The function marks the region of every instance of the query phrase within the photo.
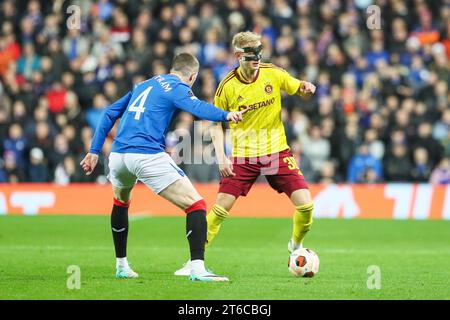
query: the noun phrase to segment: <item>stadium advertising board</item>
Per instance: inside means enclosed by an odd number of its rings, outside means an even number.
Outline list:
[[[393,184],[359,185],[342,184],[338,185],[310,185],[314,198],[314,218],[373,218],[396,219],[450,219],[450,186],[434,186],[427,184]],[[66,186],[60,186],[52,184],[5,184],[0,186],[0,214],[23,214],[27,215],[44,214],[77,214],[81,215],[98,214],[109,214],[112,200],[112,194],[110,185],[86,184],[73,184]],[[266,184],[256,184],[247,197],[238,201],[232,212],[232,216],[251,217],[292,217],[292,206],[288,198],[282,194],[277,194]],[[184,214],[179,209],[146,189],[144,185],[137,185],[133,192],[132,203],[130,213],[134,215],[177,216]],[[218,186],[214,184],[195,184],[196,188],[205,199],[209,208],[214,202]]]

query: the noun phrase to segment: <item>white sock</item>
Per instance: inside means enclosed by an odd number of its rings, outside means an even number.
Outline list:
[[[291,239],[291,240],[294,245],[295,250],[301,249],[303,247],[302,243],[299,244],[294,241],[294,239]]]
[[[191,266],[195,273],[202,273],[206,271],[204,263],[204,260],[203,260],[197,259],[199,260],[192,260],[190,263]]]
[[[129,267],[128,262],[126,257],[122,258],[116,258],[116,268],[120,267],[124,268],[128,268]]]

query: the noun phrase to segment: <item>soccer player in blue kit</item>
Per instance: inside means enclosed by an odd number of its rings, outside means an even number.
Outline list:
[[[186,235],[189,243],[191,260],[193,267],[190,279],[196,281],[228,281],[228,278],[211,273],[205,268],[204,261],[205,246],[207,235],[206,204],[185,174],[165,151],[165,136],[175,112],[181,109],[191,113],[197,117],[212,121],[241,121],[244,111],[236,112],[226,112],[206,102],[200,100],[192,93],[191,88],[196,79],[199,68],[199,61],[189,53],[181,53],[173,59],[170,74],[159,75],[135,85],[133,89],[114,103],[107,107],[95,131],[90,150],[80,164],[87,175],[92,173],[98,161],[98,157],[107,135],[117,119],[121,119],[109,159],[109,179],[112,185],[114,197],[111,219],[111,224],[116,256],[116,278],[135,278],[139,275],[130,268],[126,256],[128,229],[128,211],[132,189],[138,180],[142,182],[156,193],[174,204],[186,212]]]

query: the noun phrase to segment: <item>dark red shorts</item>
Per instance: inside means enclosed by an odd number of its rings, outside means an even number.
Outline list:
[[[289,198],[294,191],[301,189],[309,189],[303,175],[299,169],[296,161],[292,154],[289,150],[285,150],[278,153],[261,157],[251,158],[232,158],[233,170],[236,175],[233,177],[221,178],[219,192],[232,195],[237,198],[240,196],[246,196],[259,175],[264,175],[270,186],[279,193],[284,192]]]

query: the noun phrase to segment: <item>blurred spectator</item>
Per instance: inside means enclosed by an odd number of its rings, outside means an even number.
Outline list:
[[[317,180],[316,178],[316,182],[326,184],[331,184],[339,182],[340,178],[338,176],[336,172],[334,163],[331,161],[325,161],[322,165],[318,178]]]
[[[369,176],[373,181],[373,179],[377,180],[382,179],[383,175],[382,170],[382,166],[381,161],[377,159],[369,153],[369,148],[367,144],[362,144],[358,149],[358,154],[353,157],[350,161],[348,170],[347,181],[351,183],[362,183],[367,182],[368,178],[368,174],[369,170],[373,170]],[[375,174],[375,177],[372,175]]]
[[[84,150],[83,145],[81,141],[80,136],[77,136],[76,130],[74,126],[70,124],[66,124],[62,129],[62,133],[69,143],[70,149],[76,153],[82,152]]]
[[[86,115],[86,120],[89,125],[94,132],[96,128],[105,107],[106,107],[110,104],[109,103],[104,96],[104,95],[99,93],[94,96],[93,105],[93,107],[88,109]]]
[[[450,158],[446,157],[440,161],[440,162],[436,168],[432,171],[430,179],[430,183],[435,185],[440,184],[450,184]]]
[[[137,63],[140,70],[149,70],[150,64],[152,57],[152,51],[150,47],[147,42],[145,31],[141,29],[134,29],[130,45],[129,45],[126,53],[127,59],[133,60]]]
[[[4,140],[3,147],[5,154],[5,160],[7,154],[19,168],[25,168],[26,164],[26,153],[27,143],[25,137],[23,136],[23,132],[22,128],[19,124],[15,123],[10,126],[9,131],[8,137]]]
[[[297,141],[293,141],[290,146],[291,146],[291,151],[293,155],[296,160],[298,165],[304,176],[307,181],[315,182],[315,177],[313,169],[311,160],[310,159],[304,152],[302,148],[300,143]]]
[[[38,34],[36,40],[38,44],[42,45],[46,44],[49,40],[54,39],[55,39],[59,36],[60,32],[58,21],[59,20],[58,15],[54,14],[50,14],[45,17],[44,25],[41,32]]]
[[[58,129],[55,127],[49,114],[48,104],[45,98],[41,99],[33,112],[34,117],[29,117],[26,122],[24,126],[25,130],[25,135],[29,141],[34,139],[36,131],[36,127],[39,122],[44,122],[48,125],[50,135],[53,137],[56,133]]]
[[[57,166],[61,163],[62,163],[65,156],[70,153],[70,151],[68,141],[66,137],[62,134],[58,134],[55,138],[54,143],[54,145],[50,152],[48,156],[49,161],[49,165],[52,174],[54,173]]]
[[[450,130],[450,108],[448,108],[443,111],[440,121],[439,119],[435,124],[434,123],[432,135],[435,140],[439,141],[444,146],[443,141],[447,136]]]
[[[431,44],[436,43],[439,39],[439,30],[435,26],[433,19],[432,14],[430,10],[423,6],[419,10],[419,18],[420,24],[413,30],[412,36],[416,36],[422,45]]]
[[[21,30],[20,37],[20,42],[24,44],[26,43],[30,43],[34,42],[36,34],[36,30],[34,25],[32,19],[28,17],[23,17],[21,21],[20,22],[20,32]]]
[[[84,127],[85,123],[85,117],[82,113],[81,107],[80,107],[77,95],[74,92],[70,91],[66,93],[64,104],[64,109],[63,111],[67,118],[68,122],[74,125],[78,128]]]
[[[16,41],[14,34],[10,34],[0,38],[0,77],[6,74],[10,63],[18,60],[21,55],[21,48]]]
[[[205,2],[200,6],[200,11],[198,17],[193,18],[198,20],[198,32],[202,35],[206,34],[208,30],[216,29],[219,30],[225,30],[222,19],[215,13],[216,9],[213,4],[214,3],[209,2]],[[191,24],[188,19],[188,25],[192,25],[193,20],[191,18]]]
[[[366,57],[369,69],[374,69],[377,64],[381,61],[386,63],[389,61],[389,57],[388,53],[384,50],[384,46],[383,42],[379,41],[376,41],[372,43],[371,48],[371,52],[370,50]]]
[[[23,127],[26,121],[27,117],[27,111],[24,103],[20,100],[16,100],[13,105],[13,107],[11,121],[16,123]]]
[[[411,174],[412,166],[409,156],[407,152],[407,148],[405,144],[401,143],[397,143],[392,145],[391,149],[386,155],[384,162],[385,177],[387,181],[402,182],[407,182]]]
[[[384,155],[385,149],[384,145],[381,140],[378,139],[378,134],[376,130],[374,129],[369,129],[365,132],[364,137],[364,143],[368,145],[370,154],[376,158],[378,159],[382,159]]]
[[[110,60],[122,59],[124,55],[124,51],[121,44],[113,41],[110,30],[103,27],[100,32],[99,37],[94,43],[92,47],[91,54],[95,57],[100,57],[104,56]]]
[[[48,101],[49,106],[49,110],[53,113],[57,113],[61,111],[64,107],[67,90],[64,88],[60,82],[54,82],[52,86],[46,93],[46,97]]]
[[[47,123],[42,121],[36,124],[34,136],[30,142],[30,148],[38,148],[43,151],[46,155],[49,155],[53,147],[53,142],[52,137],[50,134],[50,129]]]
[[[44,161],[44,154],[42,150],[36,147],[30,150],[30,164],[28,167],[28,180],[31,182],[45,182],[49,181],[50,177],[48,168]]]
[[[43,15],[42,15],[40,2],[36,0],[32,0],[28,2],[27,8],[25,13],[25,17],[29,18],[34,26],[37,27],[41,25],[43,21]]]
[[[0,183],[7,183],[8,181],[8,177],[7,173],[4,168],[4,163],[3,159],[0,159]]]
[[[113,13],[113,18],[111,30],[111,38],[113,42],[122,43],[126,43],[129,41],[130,37],[131,30],[128,19],[127,15],[120,9],[115,9]]]
[[[52,71],[54,74],[56,79],[60,78],[64,71],[68,70],[69,65],[68,60],[68,59],[62,50],[61,45],[61,44],[57,38],[53,38],[49,40],[48,47],[48,55],[51,59],[53,64],[52,67]],[[72,76],[72,73],[68,73],[71,74]]]
[[[114,7],[112,3],[108,0],[98,0],[92,7],[92,13],[94,16],[98,16],[101,20],[108,20],[112,14],[114,9]]]
[[[321,167],[323,162],[330,157],[330,145],[328,141],[322,137],[321,131],[319,126],[315,125],[311,127],[309,136],[305,136],[301,142],[305,153],[311,161],[313,170],[316,173],[320,172]]]
[[[127,92],[131,90],[129,83],[130,82],[126,75],[124,66],[121,64],[114,64],[112,68],[112,75],[111,80],[116,84],[117,88],[117,93],[120,97],[121,96],[125,95]]]
[[[113,81],[107,81],[104,85],[103,87],[103,91],[105,95],[106,99],[107,99],[110,101],[116,101],[120,96],[118,91],[117,84]]]
[[[432,126],[430,122],[425,122],[420,124],[417,130],[417,136],[413,144],[414,148],[421,147],[425,148],[428,152],[430,160],[433,166],[437,164],[440,160],[443,154],[442,146],[439,143],[439,142],[432,138]]]
[[[81,35],[79,29],[73,28],[69,29],[67,34],[62,41],[62,49],[66,56],[69,60],[73,60],[78,57],[87,55],[89,51],[90,44],[89,40],[86,35]]]
[[[77,179],[75,178],[76,172],[76,168],[77,164],[75,163],[74,158],[70,156],[66,156],[61,163],[59,163],[55,170],[55,178],[54,182],[61,185],[65,185],[71,182],[75,182]]]
[[[98,59],[98,63],[95,71],[96,77],[96,82],[101,86],[109,79],[110,79],[112,72],[112,68],[109,60],[106,54],[101,54]]]
[[[18,59],[17,64],[17,70],[18,74],[23,76],[26,79],[31,79],[32,75],[35,71],[39,71],[41,67],[41,58],[37,55],[35,53],[34,45],[31,43],[26,43],[23,48],[23,55]]]
[[[358,132],[358,127],[354,124],[347,124],[345,128],[343,133],[339,136],[338,158],[340,165],[340,170],[341,174],[347,175],[347,167],[350,162],[352,157],[356,154],[361,138]]]
[[[26,180],[25,171],[24,169],[19,167],[16,160],[16,156],[13,152],[9,151],[7,151],[4,155],[4,169],[7,176],[8,183],[9,182],[14,183],[21,182],[25,182]]]
[[[202,66],[209,67],[213,66],[213,64],[220,49],[224,48],[224,45],[220,43],[218,36],[218,30],[214,29],[206,31],[204,44],[202,45],[199,60]]]
[[[445,149],[444,150],[444,155],[445,157],[449,157],[450,155],[450,129],[447,134],[447,137],[442,140],[442,144],[443,144]]]
[[[432,166],[428,158],[428,151],[424,148],[418,148],[414,150],[413,161],[413,166],[411,174],[413,181],[418,182],[428,182],[430,175]]]

